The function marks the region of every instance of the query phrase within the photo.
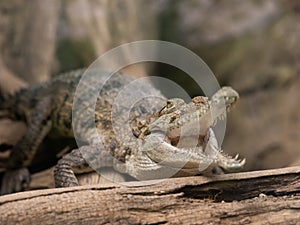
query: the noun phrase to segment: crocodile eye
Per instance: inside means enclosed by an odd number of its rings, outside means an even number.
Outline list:
[[[173,107],[174,105],[171,101],[167,101],[166,108],[169,109]]]
[[[162,116],[163,115],[171,112],[173,110],[171,109],[175,107],[174,106],[173,102],[169,101],[168,100],[166,104],[157,114],[158,116]]]

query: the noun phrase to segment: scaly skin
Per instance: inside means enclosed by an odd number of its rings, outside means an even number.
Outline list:
[[[73,113],[77,120],[72,121],[72,109],[75,91],[84,71],[81,70],[62,75],[44,84],[21,91],[0,104],[0,110],[10,111],[13,118],[26,121],[28,125],[28,131],[24,136],[10,152],[10,158],[0,159],[0,166],[6,168],[7,172],[4,176],[1,189],[2,194],[20,191],[29,180],[29,174],[27,168],[31,163],[39,146],[47,135],[58,137],[73,137],[76,129],[76,137],[83,145],[62,157],[55,168],[55,183],[57,187],[76,186],[78,182],[74,174],[106,167],[114,167],[117,171],[128,174],[136,179],[143,180],[162,178],[173,176],[184,176],[205,173],[213,167],[218,166],[228,171],[234,171],[243,167],[245,160],[240,160],[227,156],[220,151],[212,127],[218,119],[223,117],[226,112],[238,99],[238,94],[231,87],[224,87],[209,99],[202,96],[195,97],[190,103],[186,103],[181,99],[167,99],[157,90],[149,84],[139,83],[134,87],[135,94],[147,92],[148,96],[158,96],[154,98],[146,98],[132,107],[129,103],[117,108],[116,122],[112,120],[114,105],[120,91],[133,81],[131,77],[117,73],[103,86],[95,107],[87,100],[79,98],[78,107]],[[86,99],[100,91],[94,83],[100,82],[104,83],[103,77],[104,71],[92,71],[86,85]],[[87,112],[93,112],[95,116],[95,122],[89,119]]]

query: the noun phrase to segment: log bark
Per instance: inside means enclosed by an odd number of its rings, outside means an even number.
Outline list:
[[[25,192],[0,197],[1,224],[109,224],[220,224],[299,224],[300,218],[300,166],[281,169],[249,172],[208,177],[191,177],[167,179],[155,184],[147,185],[141,182],[131,182],[126,185],[120,184],[106,184],[74,187],[70,188],[50,189]]]

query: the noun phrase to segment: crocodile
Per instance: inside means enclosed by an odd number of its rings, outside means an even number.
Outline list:
[[[47,82],[29,87],[19,91],[12,96],[7,96],[0,101],[0,110],[8,115],[13,119],[25,121],[28,126],[27,132],[9,151],[8,157],[0,158],[0,167],[6,170],[2,180],[1,194],[11,193],[21,191],[30,180],[30,174],[28,169],[45,137],[49,136],[57,138],[69,137],[76,138],[78,146],[58,160],[54,170],[55,186],[60,187],[79,186],[76,174],[94,170],[99,171],[105,167],[113,167],[117,172],[125,173],[138,180],[148,180],[180,176],[187,176],[201,174],[209,174],[213,168],[218,167],[230,172],[239,170],[245,165],[245,159],[239,159],[238,155],[231,157],[223,152],[218,143],[212,128],[218,119],[222,119],[239,98],[238,93],[230,87],[223,87],[213,95],[210,99],[204,96],[196,96],[188,103],[179,98],[166,98],[162,93],[149,83],[143,82],[137,83],[134,87],[135,96],[145,92],[147,96],[156,96],[152,98],[143,98],[132,105],[125,103],[131,93],[119,94],[130,84],[134,83],[135,78],[118,72],[114,73],[107,81],[109,72],[101,70],[90,71],[88,82],[84,84],[85,89],[85,98],[80,98],[75,104],[79,107],[74,111],[74,97],[76,97],[76,89],[86,70],[76,70],[58,76]],[[95,93],[99,93],[94,105],[89,101]],[[100,91],[96,84],[100,79],[102,86]],[[94,117],[92,121],[88,116],[90,112]],[[117,105],[116,98],[122,104]]]

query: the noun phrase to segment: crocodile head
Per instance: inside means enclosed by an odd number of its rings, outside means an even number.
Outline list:
[[[216,124],[219,119],[223,120],[226,116],[226,111],[229,111],[239,98],[238,93],[230,87],[224,87],[215,93],[210,100],[206,97],[200,96],[194,97],[190,103],[185,103],[184,100],[177,98],[167,100],[166,104],[161,110],[156,113],[154,121],[149,124],[149,133],[164,133],[167,141],[168,139],[174,143],[183,137],[191,137],[198,136],[200,141],[207,135],[208,129]]]
[[[164,178],[161,168],[177,169],[185,175],[189,174],[193,175],[206,170],[208,168],[217,166],[221,167],[225,170],[232,171],[242,168],[246,160],[238,160],[238,157],[233,158],[224,154],[219,148],[217,140],[211,127],[220,119],[224,119],[227,111],[229,111],[239,98],[238,92],[229,87],[223,87],[218,91],[209,99],[206,97],[200,96],[194,97],[190,103],[185,103],[184,100],[177,98],[167,100],[165,106],[155,114],[154,121],[150,122],[147,127],[140,137],[144,140],[139,152],[140,156],[135,158],[140,162],[130,162],[135,165],[134,171],[129,171],[137,177],[143,179]],[[147,167],[143,167],[136,169],[140,165],[147,165]],[[148,168],[152,168],[151,173],[147,173]],[[154,173],[155,168],[158,172]]]

